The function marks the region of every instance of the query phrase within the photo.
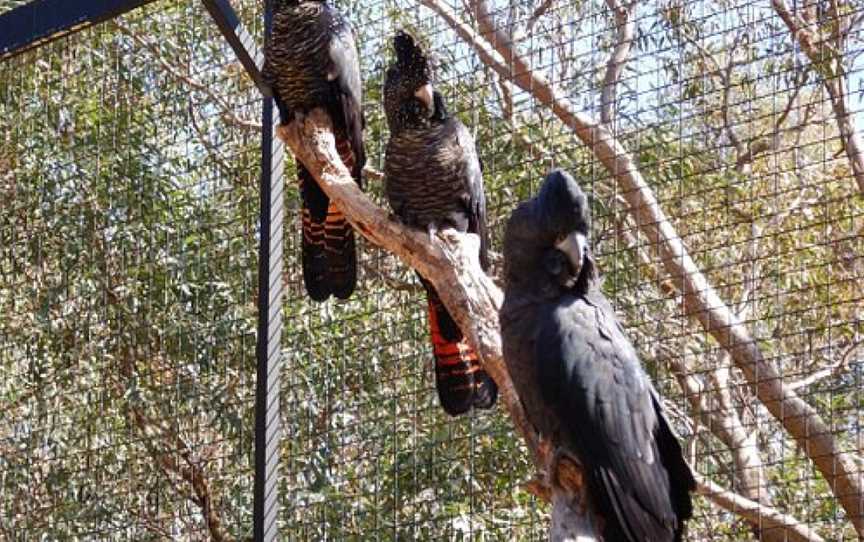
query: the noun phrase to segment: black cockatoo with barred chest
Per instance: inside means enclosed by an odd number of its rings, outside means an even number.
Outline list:
[[[691,493],[695,487],[694,477],[683,458],[681,446],[663,412],[659,396],[641,366],[637,355],[600,288],[594,261],[588,249],[589,213],[586,197],[574,179],[560,170],[549,173],[536,197],[518,206],[507,223],[504,244],[505,300],[500,312],[504,358],[528,419],[542,437],[553,444],[557,458],[567,454],[583,467],[591,510],[600,517],[604,542],[680,542],[685,522],[692,515]]]
[[[265,48],[264,79],[272,87],[282,123],[286,124],[316,107],[327,111],[333,123],[335,140],[340,156],[358,184],[362,186],[361,174],[366,159],[362,136],[363,122],[360,69],[353,31],[347,19],[325,1],[305,0],[273,0],[272,35]],[[297,167],[302,205],[302,261],[304,281],[307,292],[313,300],[324,301],[332,295],[344,299],[350,296],[356,286],[356,254],[354,232],[342,213],[329,199],[305,167],[298,162]]]
[[[472,137],[464,125],[448,113],[441,94],[432,85],[432,68],[426,55],[409,34],[400,32],[393,38],[397,61],[387,70],[384,91],[384,102],[390,137],[387,145],[384,170],[386,195],[394,212],[406,225],[433,233],[438,229],[451,228],[480,236],[480,261],[483,268],[488,268],[488,241],[486,229],[486,205],[480,164]],[[436,386],[442,407],[451,415],[459,415],[473,408],[492,408],[497,397],[497,386],[480,364],[478,356],[444,306],[432,285],[420,277],[427,293],[429,323],[435,361]]]

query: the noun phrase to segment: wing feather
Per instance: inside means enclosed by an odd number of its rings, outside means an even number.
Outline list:
[[[366,161],[362,132],[365,124],[362,108],[362,86],[359,61],[353,31],[346,21],[334,34],[328,48],[328,62],[327,79],[331,81],[334,87],[334,102],[331,107],[335,122],[340,123],[344,128],[354,156],[352,175],[362,187],[361,173]]]
[[[468,224],[468,231],[480,236],[480,260],[483,270],[489,269],[488,247],[489,241],[486,220],[486,200],[480,160],[477,154],[474,140],[470,133],[465,126],[459,123],[457,134],[457,140],[461,151],[462,171],[468,198],[467,204]]]
[[[568,297],[541,317],[536,353],[539,383],[545,399],[561,418],[562,438],[589,470],[589,478],[598,510],[611,522],[609,539],[636,542],[646,540],[657,542],[675,540],[682,520],[670,489],[670,474],[658,448],[656,433],[666,427],[665,419],[661,421],[650,381],[641,368],[635,350],[617,326],[608,304],[598,306],[580,298]]]

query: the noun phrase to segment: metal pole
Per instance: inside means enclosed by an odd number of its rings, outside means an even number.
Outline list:
[[[254,541],[261,542],[277,540],[279,447],[281,430],[279,415],[282,317],[281,310],[282,291],[284,198],[283,193],[283,144],[273,137],[274,111],[272,98],[264,97],[262,111],[262,172],[260,190],[259,305],[258,326],[255,432],[254,535]],[[271,25],[271,0],[265,1],[265,40],[269,40]]]
[[[99,1],[35,0],[0,15],[0,60],[19,54],[70,34],[111,19],[149,3],[155,0],[103,0]]]

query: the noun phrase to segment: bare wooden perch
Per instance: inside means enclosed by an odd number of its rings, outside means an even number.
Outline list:
[[[498,312],[503,300],[503,293],[479,266],[479,237],[444,229],[431,239],[428,234],[404,227],[372,202],[358,187],[337,154],[330,118],[321,109],[315,109],[301,121],[277,127],[276,133],[306,167],[331,199],[341,210],[357,231],[370,241],[394,254],[433,283],[442,300],[480,356],[484,366],[496,382],[504,405],[527,445],[538,470],[545,470],[550,450],[541,444],[526,418],[503,359]],[[581,476],[576,467],[568,462],[563,462],[559,473],[548,473],[559,482],[549,485],[544,478],[535,493],[553,502],[553,532],[549,532],[551,540],[577,540],[588,542],[595,539],[593,524],[584,506],[571,506],[575,501],[584,502]]]
[[[695,319],[730,355],[762,403],[795,440],[825,478],[859,535],[864,537],[864,480],[852,454],[844,450],[829,426],[817,411],[784,382],[781,375],[765,357],[759,344],[745,324],[733,313],[698,267],[681,239],[661,208],[651,188],[639,171],[633,158],[608,128],[588,115],[576,110],[568,100],[561,96],[549,81],[531,68],[512,43],[494,24],[483,0],[473,0],[481,35],[459,18],[450,7],[439,0],[420,0],[423,4],[441,16],[466,43],[473,47],[482,61],[504,79],[512,82],[551,110],[590,150],[616,180],[628,205],[628,211],[642,232],[657,249],[662,266],[672,279],[681,295],[681,304],[686,315]]]

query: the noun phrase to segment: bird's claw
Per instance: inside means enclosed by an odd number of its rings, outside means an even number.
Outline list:
[[[557,447],[552,448],[551,453],[548,457],[546,466],[547,484],[551,487],[556,487],[564,489],[564,484],[561,483],[562,477],[559,473],[561,465],[563,461],[568,461],[581,470],[582,466],[580,461],[568,451],[561,447]],[[566,480],[573,478],[572,474],[563,477]],[[568,473],[574,469],[567,468]],[[581,480],[575,480],[578,482],[581,484]]]

